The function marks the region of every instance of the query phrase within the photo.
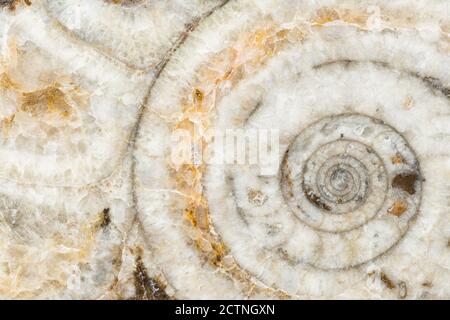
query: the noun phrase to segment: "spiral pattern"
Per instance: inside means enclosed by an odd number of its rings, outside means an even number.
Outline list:
[[[168,141],[171,131],[182,128],[194,132],[194,148],[210,144],[205,132],[210,128],[219,133],[237,129],[249,136],[256,131],[272,130],[279,133],[279,145],[270,143],[269,149],[276,150],[279,165],[275,174],[265,174],[265,163],[204,163],[174,167],[154,172],[141,161],[136,162],[137,198],[146,232],[158,239],[157,265],[163,265],[170,278],[176,277],[175,261],[189,261],[189,278],[223,288],[221,295],[235,296],[252,286],[262,295],[301,297],[334,297],[359,284],[368,275],[363,270],[372,264],[396,269],[395,262],[408,251],[404,245],[416,220],[433,206],[427,184],[435,180],[431,167],[446,166],[443,145],[433,143],[434,158],[424,157],[431,142],[449,133],[438,114],[447,114],[449,103],[446,89],[450,79],[438,66],[448,65],[449,57],[410,31],[382,32],[350,21],[359,10],[338,16],[339,9],[315,8],[307,24],[282,24],[289,14],[271,17],[274,21],[259,20],[265,10],[254,14],[237,4],[229,4],[200,29],[179,51],[155,85],[154,93],[148,104],[150,112],[143,116],[137,148],[137,158],[150,155],[159,168],[164,168],[169,150],[156,151],[153,146],[160,141]],[[228,21],[229,30],[222,38],[228,40],[205,44],[216,21]],[[205,286],[199,293],[187,279],[176,279],[177,286],[198,297],[215,297],[214,292]],[[179,195],[148,195],[160,187],[179,191]],[[172,240],[174,234],[180,235],[171,246],[172,252],[165,251],[159,244]],[[231,13],[241,9],[249,15],[239,23]],[[209,271],[216,268],[235,281],[231,284],[221,276],[215,276]],[[190,260],[192,250],[199,253],[199,259]],[[171,81],[173,74],[183,75],[176,83]],[[221,146],[212,146],[213,153],[219,155]],[[426,124],[425,118],[434,123],[431,127]],[[188,52],[199,52],[200,56],[192,56]],[[204,266],[205,259],[211,263],[209,267]],[[168,126],[160,119],[169,119]],[[326,283],[317,284],[318,277]]]
[[[450,223],[449,218],[450,178],[450,7],[447,1],[368,1],[216,0],[37,0],[0,3],[0,124],[2,128],[0,161],[0,298],[187,299],[235,299],[446,298],[450,297]]]
[[[291,209],[302,222],[319,231],[333,233],[355,232],[355,229],[365,226],[363,233],[374,238],[365,240],[374,247],[360,246],[359,250],[370,251],[370,255],[356,261],[342,261],[334,267],[346,267],[369,260],[388,250],[405,232],[406,221],[412,218],[419,208],[421,195],[421,179],[419,165],[414,153],[398,132],[378,120],[366,116],[351,114],[346,114],[324,118],[313,124],[300,133],[289,147],[283,167],[282,182],[283,194]],[[391,223],[398,226],[397,234],[379,233],[376,228],[388,229]],[[413,177],[406,186],[394,183],[403,177]],[[398,219],[393,221],[388,214],[392,214]],[[365,253],[361,252],[357,256],[363,257]]]

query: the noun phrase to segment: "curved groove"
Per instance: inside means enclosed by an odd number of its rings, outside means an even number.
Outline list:
[[[178,49],[186,40],[191,32],[194,31],[199,24],[210,16],[217,10],[223,7],[232,0],[226,0],[226,1],[215,7],[196,20],[195,22],[190,24],[187,29],[178,40],[174,46],[167,52],[162,60],[156,68],[155,75],[150,84],[147,95],[145,97],[142,105],[139,111],[137,120],[135,125],[131,132],[128,146],[131,150],[132,154],[131,173],[131,181],[133,197],[133,205],[138,212],[137,205],[136,191],[135,187],[136,183],[135,178],[136,176],[135,171],[136,159],[134,155],[134,149],[137,135],[140,130],[142,119],[144,113],[147,109],[147,105],[152,92],[153,87],[172,56]]]
[[[339,60],[335,61],[332,61],[314,66],[314,68],[320,68],[326,65],[337,63],[344,63],[348,64],[359,63],[369,63],[378,64],[390,70],[399,70],[415,78],[419,79],[428,87],[436,90],[443,94],[448,100],[450,97],[450,89],[442,85],[439,79],[431,78],[425,75],[421,75],[415,72],[410,71],[393,67],[389,64],[377,61],[366,61],[362,60],[360,61],[352,60]],[[363,266],[391,252],[404,238],[403,236],[396,240],[391,247],[370,259],[362,262],[342,267],[332,268],[324,268],[314,265],[313,263],[303,262],[302,263],[316,269],[324,271],[343,271]],[[420,197],[417,211],[408,222],[407,231],[412,223],[415,221],[420,213],[420,205],[422,198],[422,193]],[[244,122],[246,124],[260,107],[262,103],[258,102],[251,111],[249,115]],[[408,141],[405,140],[407,146],[413,153],[415,158],[419,159],[417,155],[410,145]],[[378,122],[391,128],[394,132],[399,132],[388,124],[381,120]],[[134,137],[135,140],[141,125],[139,120]],[[134,202],[137,206],[136,192],[133,188]],[[248,272],[258,279],[258,275],[244,269],[244,272]],[[134,168],[133,171],[133,184],[136,177]],[[158,74],[159,76],[165,65],[165,63]],[[243,267],[237,262],[236,262],[241,269]],[[420,175],[419,165],[417,169]],[[133,157],[133,164],[135,164],[135,160]],[[275,287],[274,287],[275,290],[281,290]],[[237,206],[238,211],[241,209]]]

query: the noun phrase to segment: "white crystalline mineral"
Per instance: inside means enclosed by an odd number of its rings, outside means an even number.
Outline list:
[[[13,0],[0,3],[0,298],[15,299],[218,299],[222,298],[323,299],[450,299],[450,151],[450,3],[446,1],[392,1],[182,0]]]

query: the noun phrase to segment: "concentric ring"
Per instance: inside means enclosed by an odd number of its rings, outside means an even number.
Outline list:
[[[179,279],[175,264],[183,260],[195,276],[218,286],[224,278],[212,276],[211,271],[219,271],[240,284],[275,290],[297,296],[334,297],[362,284],[367,276],[362,265],[368,262],[376,264],[387,263],[405,252],[399,240],[411,237],[410,226],[419,211],[426,190],[423,180],[432,170],[431,160],[422,158],[428,142],[444,129],[436,114],[445,112],[449,102],[438,92],[431,92],[425,77],[432,77],[447,85],[450,79],[436,64],[448,65],[446,54],[408,32],[380,32],[361,28],[344,19],[335,25],[322,25],[317,22],[286,26],[284,16],[274,17],[273,29],[260,27],[259,19],[265,15],[251,10],[246,21],[233,20],[231,3],[218,18],[222,22],[232,20],[230,30],[222,40],[204,47],[211,34],[205,28],[186,42],[155,86],[155,94],[149,101],[150,112],[144,116],[137,142],[136,192],[146,234],[158,236],[158,264],[163,266],[169,278],[181,288],[204,295],[185,279]],[[170,168],[162,180],[165,189],[177,190],[178,194],[148,195],[160,186],[142,157],[148,153],[164,168],[170,149],[155,153],[151,146],[181,127],[200,134],[211,128],[215,130],[279,130],[279,145],[271,145],[279,154],[280,171],[274,175],[261,174],[262,164],[216,163]],[[178,236],[170,251],[159,244],[172,242],[167,229]],[[424,120],[432,117],[440,126],[425,129]],[[206,228],[195,219],[206,215],[209,219]],[[164,204],[164,213],[151,203],[150,198]],[[196,134],[195,147],[209,142]],[[217,248],[226,248],[222,260],[218,259]],[[444,150],[437,145],[434,152],[441,155]],[[174,82],[173,74],[183,74]],[[323,279],[319,288],[314,280]],[[155,136],[152,127],[161,131]],[[411,44],[405,52],[404,43]],[[194,52],[201,52],[200,56],[190,55]],[[227,294],[233,290],[226,286]]]
[[[334,116],[326,117],[302,131],[289,148],[282,169],[282,186],[284,197],[297,217],[311,227],[328,232],[341,232],[348,231],[361,226],[376,216],[387,202],[395,202],[397,198],[394,188],[387,186],[394,180],[396,175],[403,175],[390,167],[386,168],[385,162],[391,161],[394,157],[406,158],[415,153],[410,148],[405,148],[408,144],[397,131],[375,119],[354,113]],[[353,183],[342,191],[331,188],[330,178],[337,172],[344,172]],[[420,176],[417,166],[417,159],[410,159],[410,165],[403,168],[404,172],[414,171]],[[414,188],[420,189],[420,181],[415,181]],[[386,140],[390,147],[386,149]],[[381,134],[385,139],[379,140]],[[419,192],[412,196],[418,197]]]

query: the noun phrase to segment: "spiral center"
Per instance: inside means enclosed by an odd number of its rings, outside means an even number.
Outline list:
[[[342,191],[346,190],[350,188],[353,180],[351,175],[350,172],[340,167],[336,168],[331,174],[330,180],[330,184],[332,188],[338,191]]]

